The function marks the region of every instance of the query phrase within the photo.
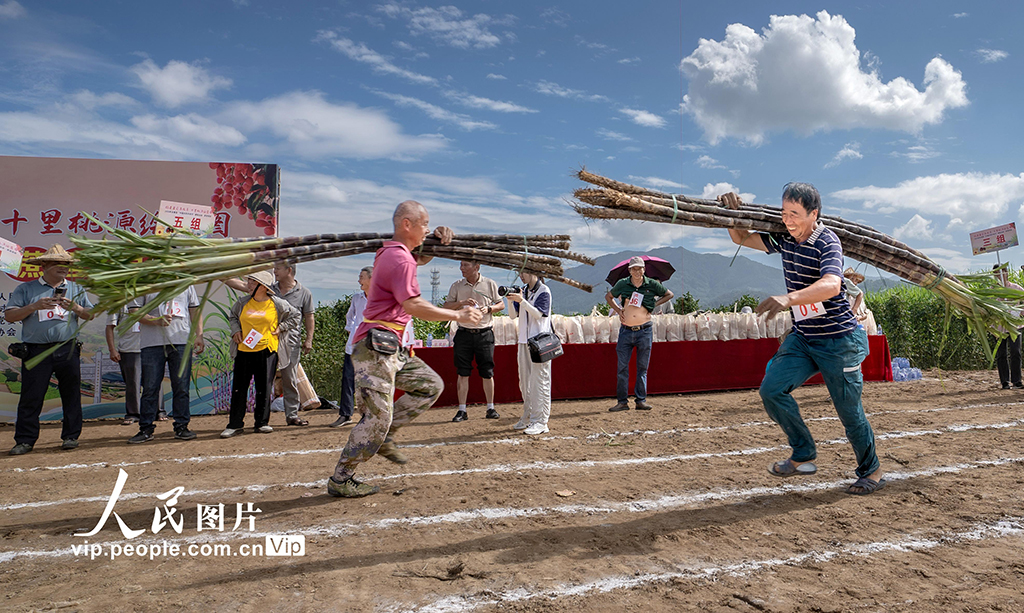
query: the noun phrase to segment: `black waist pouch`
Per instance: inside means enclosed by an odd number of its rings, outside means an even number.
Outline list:
[[[397,334],[390,330],[375,328],[371,328],[366,337],[366,343],[367,347],[376,352],[386,355],[393,355],[397,353],[401,346],[401,341]]]
[[[28,358],[29,354],[29,349],[26,343],[20,342],[10,343],[7,350],[8,354],[17,359],[24,360]]]

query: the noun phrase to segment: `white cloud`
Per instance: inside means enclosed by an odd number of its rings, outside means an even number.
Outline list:
[[[891,157],[907,159],[910,163],[918,163],[941,156],[941,152],[937,151],[929,143],[924,143],[910,146],[904,151],[894,151],[890,153]]]
[[[670,188],[681,190],[687,187],[685,184],[653,176],[642,176],[628,175],[628,179],[635,182],[635,184],[640,186],[659,189]]]
[[[9,19],[15,19],[25,15],[26,11],[22,5],[15,0],[9,0],[0,5],[0,20]]]
[[[407,96],[378,91],[374,91],[379,95],[393,101],[402,106],[418,108],[432,118],[456,125],[465,130],[470,131],[482,129],[497,129],[497,125],[491,122],[475,120],[467,115],[453,112],[419,99]]]
[[[950,249],[949,248],[922,248],[919,250],[932,260],[947,270],[957,274],[969,272],[978,269],[978,262],[970,256],[961,251]]]
[[[375,72],[397,76],[418,84],[437,85],[437,79],[432,77],[398,67],[384,56],[361,43],[357,43],[347,38],[340,38],[335,32],[327,31],[319,31],[313,42],[326,42],[334,49],[355,61],[369,65]]]
[[[540,13],[540,18],[549,23],[561,27],[567,27],[571,19],[569,14],[557,8],[549,7]]]
[[[955,18],[964,18],[970,15],[969,14],[965,12],[961,12],[953,14],[954,19]]]
[[[511,113],[536,113],[540,111],[513,103],[493,100],[486,98],[473,95],[450,91],[445,93],[445,96],[469,108],[484,109],[498,112]]]
[[[719,164],[717,160],[707,155],[700,155],[694,163],[700,167],[706,169],[725,169],[726,166]]]
[[[82,108],[89,110],[102,107],[130,107],[139,104],[136,100],[126,95],[115,92],[110,92],[100,95],[98,95],[89,90],[81,90],[69,96],[69,99]]]
[[[624,108],[619,111],[629,117],[633,122],[641,126],[661,128],[665,126],[666,122],[662,117],[644,110]]]
[[[414,52],[415,48],[410,44],[406,42],[402,41],[394,41],[393,44],[396,47],[405,51]]]
[[[981,58],[982,63],[993,63],[1007,58],[1009,55],[1006,51],[993,49],[980,48],[975,51]]]
[[[32,155],[52,155],[65,152],[80,152],[95,156],[105,156],[136,159],[200,159],[207,156],[192,143],[183,143],[163,135],[150,133],[135,127],[104,120],[91,113],[79,111],[69,111],[67,107],[58,107],[53,111],[0,113],[0,141]]]
[[[440,43],[463,49],[474,48],[482,49],[494,47],[501,43],[501,38],[490,31],[489,27],[493,25],[503,25],[509,23],[510,18],[496,19],[484,13],[466,17],[460,9],[453,6],[443,6],[437,9],[429,8],[412,9],[392,3],[380,7],[381,11],[393,18],[401,17],[407,20],[411,32],[415,35],[425,35]]]
[[[743,193],[730,183],[724,182],[719,183],[709,183],[704,186],[701,198],[708,199],[714,199],[723,194],[731,192],[738,194],[744,203],[753,203],[756,197],[754,193]]]
[[[967,105],[966,86],[960,73],[938,56],[925,65],[923,93],[902,76],[884,84],[876,71],[866,72],[861,67],[861,55],[855,44],[855,30],[843,18],[820,11],[814,19],[806,15],[773,16],[761,35],[741,23],[727,26],[724,41],[702,39],[694,52],[682,61],[681,68],[689,80],[689,93],[684,97],[685,109],[704,131],[704,136],[711,144],[732,136],[759,145],[768,132],[792,130],[804,136],[820,130],[862,127],[918,132],[924,125],[940,123],[946,110]]]
[[[862,159],[863,157],[859,150],[860,145],[856,142],[852,142],[844,145],[844,147],[833,157],[831,161],[825,164],[823,168],[831,168],[837,166],[845,160],[848,159]]]
[[[908,210],[931,216],[942,215],[967,221],[964,228],[982,227],[1009,214],[1010,205],[1024,200],[1024,174],[985,174],[972,172],[919,177],[902,182],[894,187],[865,186],[841,190],[830,194],[834,198],[846,201],[859,201],[867,208],[877,209],[883,213]],[[1013,214],[1021,214],[1014,210]]]
[[[502,75],[493,73],[490,73],[486,75],[487,80],[488,79],[497,80],[505,80],[508,78]]]
[[[633,139],[626,135],[616,132],[602,128],[597,130],[597,135],[607,140],[622,141],[632,141]]]
[[[598,42],[592,42],[577,34],[574,39],[577,45],[585,48],[602,52],[606,51],[613,50],[611,47],[604,43]]]
[[[401,127],[379,110],[361,108],[353,104],[334,104],[324,99],[322,92],[292,92],[258,102],[238,102],[228,105],[219,119],[224,123],[235,125],[245,131],[266,130],[285,141],[300,156],[313,158],[331,155],[363,159],[370,158],[408,159],[443,149],[446,145],[445,139],[438,135],[411,136],[403,133]]]
[[[247,140],[243,134],[234,128],[223,125],[194,113],[179,115],[172,117],[157,117],[150,114],[132,117],[130,122],[139,129],[152,134],[164,134],[178,139],[216,145],[231,146],[238,146],[244,144]]]
[[[617,61],[618,64],[629,65],[629,64],[640,63],[640,57],[633,57],[631,58],[624,58]]]
[[[924,218],[916,213],[907,223],[902,226],[895,228],[893,232],[893,237],[899,240],[910,239],[918,239],[931,240],[933,232],[931,226],[931,221]]]
[[[611,100],[604,95],[589,94],[583,91],[564,87],[552,82],[541,80],[534,85],[536,91],[542,94],[555,96],[563,98],[593,101],[599,101],[608,102]]]
[[[160,106],[175,108],[186,104],[205,101],[213,90],[227,88],[232,85],[232,80],[211,74],[206,69],[196,64],[190,64],[175,60],[170,60],[164,68],[160,68],[151,59],[147,59],[132,67],[131,71],[137,75],[143,86]]]

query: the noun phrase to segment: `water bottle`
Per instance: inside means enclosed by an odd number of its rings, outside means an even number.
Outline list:
[[[427,347],[432,347],[433,337],[432,333],[428,333],[424,345]]]
[[[881,325],[878,325],[877,328],[877,335],[884,335],[884,333],[883,329]]]

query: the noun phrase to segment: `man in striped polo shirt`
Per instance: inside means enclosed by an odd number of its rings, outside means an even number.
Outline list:
[[[821,201],[818,191],[808,183],[788,183],[783,191],[782,218],[788,233],[753,233],[744,229],[728,229],[735,244],[771,253],[781,253],[787,294],[769,297],[758,305],[756,312],[771,317],[785,309],[793,308],[794,327],[770,362],[760,388],[760,393],[768,415],[782,427],[792,448],[791,458],[772,464],[768,472],[781,477],[815,474],[816,445],[791,393],[817,372],[821,373],[857,459],[857,481],[846,489],[849,494],[867,495],[885,486],[876,450],[873,431],[865,416],[861,401],[863,378],[860,366],[868,352],[868,337],[851,310],[843,289],[843,252],[837,236],[819,221]],[[742,203],[735,193],[719,196],[720,203],[737,210]]]

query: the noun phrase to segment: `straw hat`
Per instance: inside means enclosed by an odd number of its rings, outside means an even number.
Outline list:
[[[852,267],[848,267],[843,273],[844,277],[848,278],[855,284],[862,283],[865,279],[864,275],[855,271]]]
[[[267,270],[263,270],[246,275],[246,279],[251,279],[264,286],[269,294],[273,295],[275,293],[271,288],[275,281],[273,273]]]
[[[42,255],[24,260],[24,264],[40,264],[55,263],[70,264],[74,262],[74,257],[69,253],[59,244],[54,244]]]

